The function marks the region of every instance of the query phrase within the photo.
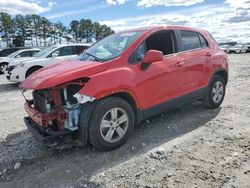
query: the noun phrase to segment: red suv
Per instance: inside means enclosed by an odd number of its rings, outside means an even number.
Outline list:
[[[61,139],[65,141],[65,137],[72,138],[79,141],[83,144],[88,143],[101,150],[112,150],[122,145],[132,132],[134,125],[139,123],[143,120],[181,104],[194,100],[203,100],[208,107],[217,108],[222,103],[225,93],[225,89],[228,79],[228,69],[227,56],[218,46],[214,39],[207,31],[177,26],[163,26],[159,27],[142,28],[116,33],[96,43],[79,56],[78,61],[57,63],[37,71],[26,79],[20,86],[25,90],[32,90],[33,95],[30,100],[26,97],[25,109],[29,116],[24,118],[26,125],[38,139],[47,142],[52,139]]]

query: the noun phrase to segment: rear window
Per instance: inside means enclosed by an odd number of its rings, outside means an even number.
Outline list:
[[[196,49],[203,47],[201,45],[200,39],[198,33],[190,31],[182,31],[184,30],[180,31],[180,34],[182,39],[184,51]]]

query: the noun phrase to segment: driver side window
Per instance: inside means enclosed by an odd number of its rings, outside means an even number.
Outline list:
[[[176,48],[174,35],[173,31],[169,31],[165,30],[166,31],[160,31],[153,34],[148,37],[134,52],[129,58],[128,61],[130,64],[134,64],[139,63],[143,60],[145,53],[149,50],[157,50],[162,52],[164,54],[162,55],[167,55],[171,54],[176,53]]]

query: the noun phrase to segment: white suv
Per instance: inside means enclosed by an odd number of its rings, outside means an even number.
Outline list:
[[[59,62],[57,61],[64,60],[69,60],[74,59],[77,55],[81,53],[91,45],[89,44],[69,44],[67,45],[58,45],[47,48],[40,52],[35,55],[32,60],[24,61],[14,61],[10,63],[5,74],[6,78],[10,81],[15,82],[21,82],[34,72],[41,68],[42,68],[52,63]]]

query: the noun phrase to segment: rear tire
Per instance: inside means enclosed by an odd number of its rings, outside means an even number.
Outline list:
[[[89,140],[90,144],[100,150],[107,151],[115,149],[123,145],[128,138],[132,132],[134,127],[135,122],[134,111],[130,105],[124,100],[120,98],[116,97],[111,97],[98,101],[93,108],[90,119],[89,128]]]
[[[7,61],[6,63],[1,63],[0,66],[0,75],[3,74],[4,74],[3,66],[8,65]]]
[[[224,99],[226,88],[226,86],[225,81],[223,77],[219,75],[214,75],[209,85],[208,91],[206,96],[205,101],[204,101],[207,107],[212,109],[216,108],[220,106]]]

